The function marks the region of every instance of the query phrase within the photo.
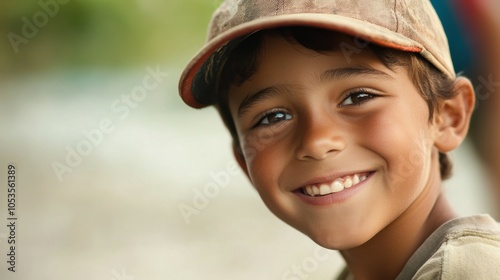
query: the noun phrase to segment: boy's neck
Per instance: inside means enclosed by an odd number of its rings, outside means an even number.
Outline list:
[[[456,217],[451,206],[442,193],[441,186],[441,180],[439,174],[433,174],[426,189],[410,208],[393,222],[367,242],[359,247],[341,251],[342,256],[346,260],[349,271],[357,280],[362,279],[395,279],[402,270],[407,261],[426,239],[438,228],[446,222]]]

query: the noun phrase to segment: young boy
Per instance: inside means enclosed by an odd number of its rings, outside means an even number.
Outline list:
[[[458,147],[466,135],[474,105],[474,92],[468,79],[455,75],[445,35],[429,0],[350,0],[310,1],[227,0],[213,15],[208,42],[187,67],[180,81],[180,95],[187,104],[195,108],[215,105],[234,139],[234,155],[268,208],[278,217],[325,248],[339,250],[348,265],[337,279],[496,279],[500,273],[500,227],[489,215],[457,218],[442,192],[441,183],[450,173],[451,166],[446,153]]]

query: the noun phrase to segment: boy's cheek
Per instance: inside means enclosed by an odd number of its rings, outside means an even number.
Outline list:
[[[258,129],[249,133],[245,135],[239,134],[240,142],[241,152],[245,159],[247,164],[253,161],[256,155],[261,152],[265,150],[276,143],[284,139],[286,134],[279,132],[275,129],[271,128],[267,128],[265,129]]]
[[[389,166],[388,164],[386,183],[389,185],[397,186],[409,181],[420,182],[427,176],[431,163],[433,143],[430,139],[414,134],[414,138],[409,141],[399,141],[399,144],[406,143],[405,145],[393,150],[391,149],[380,150],[384,152],[383,156],[388,159]],[[394,148],[398,143],[393,142],[387,145]],[[406,132],[410,135],[410,132]]]

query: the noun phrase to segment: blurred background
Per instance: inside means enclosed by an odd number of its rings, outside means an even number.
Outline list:
[[[101,279],[105,280],[176,279],[330,279],[344,264],[337,253],[323,249],[270,214],[233,161],[230,149],[230,139],[214,109],[194,110],[186,108],[178,97],[177,83],[184,66],[202,45],[210,16],[221,1],[201,0],[85,0],[41,0],[37,1],[0,1],[0,252],[0,279]],[[460,214],[495,213],[495,195],[489,164],[478,152],[474,141],[468,139],[453,155],[456,175],[446,183],[446,189]],[[16,273],[8,271],[9,235],[7,216],[7,167],[11,163],[17,168],[16,217]],[[488,78],[489,72],[473,76]],[[493,100],[485,97],[483,105]],[[460,42],[456,49],[466,48]]]

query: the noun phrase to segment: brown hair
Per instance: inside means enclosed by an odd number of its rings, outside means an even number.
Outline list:
[[[297,43],[307,48],[321,53],[340,49],[338,40],[324,38],[337,38],[344,35],[332,31],[307,27],[285,27],[269,30],[261,31],[251,35],[232,50],[222,68],[216,86],[216,106],[226,126],[232,135],[235,146],[239,149],[239,141],[234,123],[229,110],[227,94],[231,84],[239,85],[251,77],[258,70],[263,35],[268,33],[281,35],[291,43]],[[431,120],[438,107],[438,101],[454,98],[453,90],[454,80],[444,74],[426,60],[417,54],[381,47],[352,37],[352,45],[372,51],[385,66],[390,69],[394,66],[402,66],[407,70],[411,79],[428,105],[429,111],[429,120]],[[451,175],[452,165],[448,155],[439,152],[440,173],[443,180]]]

